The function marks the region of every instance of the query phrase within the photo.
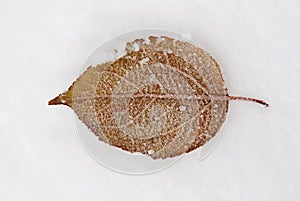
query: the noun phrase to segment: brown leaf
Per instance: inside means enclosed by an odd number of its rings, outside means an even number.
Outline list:
[[[215,136],[225,120],[228,109],[229,100],[250,100],[266,105],[263,101],[250,98],[228,96],[219,65],[207,52],[189,43],[162,36],[162,37],[149,36],[150,43],[146,43],[142,38],[127,43],[125,55],[115,61],[98,65],[94,67],[89,67],[71,86],[67,92],[61,94],[49,102],[49,105],[61,104],[66,105],[73,109],[81,121],[102,141],[130,152],[138,152],[149,155],[154,159],[172,157],[189,152],[201,146]]]

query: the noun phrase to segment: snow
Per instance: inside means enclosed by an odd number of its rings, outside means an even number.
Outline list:
[[[144,65],[148,63],[149,62],[149,58],[145,58],[140,61],[140,65]]]
[[[154,150],[149,150],[148,153],[150,155],[154,154],[155,153]]]
[[[0,111],[0,200],[11,201],[28,200],[32,201],[69,200],[75,201],[116,200],[154,200],[206,200],[211,201],[218,200],[227,201],[238,200],[265,201],[300,200],[300,162],[299,158],[300,152],[300,118],[299,44],[299,0],[276,1],[274,4],[267,0],[240,1],[236,0],[224,1],[220,0],[208,1],[192,0],[188,1],[170,0],[160,1],[138,0],[128,1],[104,0],[100,1],[92,0],[85,1],[73,0],[36,1],[32,0],[24,1],[0,1],[0,43],[1,63],[0,84],[1,88]],[[231,101],[227,119],[221,132],[222,136],[214,151],[204,160],[199,160],[199,150],[189,153],[169,168],[157,173],[143,176],[134,176],[117,173],[106,168],[94,161],[82,146],[77,136],[74,121],[74,114],[67,106],[47,106],[48,100],[66,90],[77,77],[88,55],[109,38],[125,32],[150,27],[155,27],[167,29],[182,33],[189,33],[193,40],[212,55],[221,66],[230,95],[242,95],[263,99],[270,103],[270,107],[266,108],[253,103],[238,101]],[[104,58],[117,56],[103,54]]]
[[[133,43],[133,50],[135,51],[139,51],[140,47],[139,48],[139,44],[135,43]]]
[[[180,111],[185,111],[186,110],[186,106],[181,105],[180,108],[179,106]]]

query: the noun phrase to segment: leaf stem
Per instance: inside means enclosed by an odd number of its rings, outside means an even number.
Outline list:
[[[239,100],[250,101],[258,103],[263,105],[267,107],[269,106],[269,104],[262,100],[253,98],[246,97],[236,96],[228,96],[229,100]]]

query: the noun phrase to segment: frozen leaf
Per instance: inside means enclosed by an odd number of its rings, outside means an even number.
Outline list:
[[[189,152],[203,145],[215,135],[222,125],[226,117],[230,100],[247,100],[254,101],[267,106],[264,101],[250,98],[229,96],[226,89],[219,65],[207,52],[187,42],[162,36],[158,37],[150,36],[147,41],[139,39],[127,43],[125,55],[114,61],[88,68],[71,86],[68,90],[50,101],[49,105],[61,104],[66,105],[73,109],[79,118],[101,141],[130,152],[139,152],[150,156],[154,159],[172,157]]]

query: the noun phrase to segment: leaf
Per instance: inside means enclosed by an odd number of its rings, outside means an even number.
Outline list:
[[[215,136],[225,120],[228,109],[229,100],[248,100],[267,105],[264,101],[250,98],[229,96],[218,64],[207,52],[187,42],[177,40],[163,36],[159,37],[150,36],[147,44],[143,38],[127,43],[125,55],[114,61],[97,65],[96,67],[89,67],[71,86],[68,90],[50,101],[49,105],[63,104],[72,108],[79,118],[101,141],[130,152],[139,152],[150,156],[154,159],[172,157],[187,153],[203,145]]]

